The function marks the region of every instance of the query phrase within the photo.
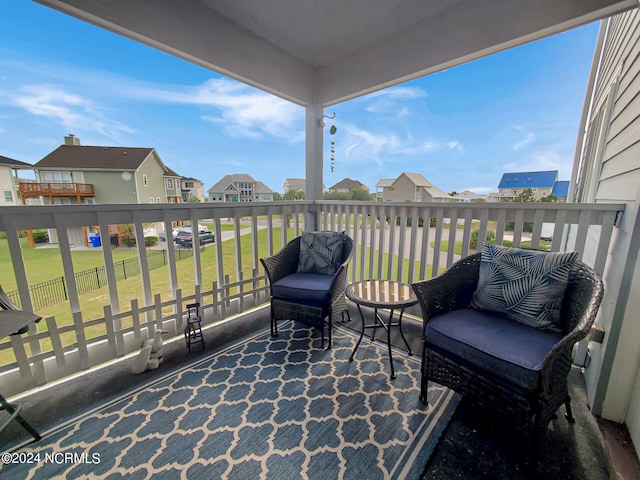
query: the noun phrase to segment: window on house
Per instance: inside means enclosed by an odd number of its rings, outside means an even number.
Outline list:
[[[8,190],[5,190],[4,192],[5,202],[9,203],[13,203],[13,196],[12,191]]]
[[[147,174],[143,174],[143,184],[145,187],[148,186],[148,178]]]
[[[174,190],[174,180],[172,178],[168,178],[167,181],[167,188],[172,190],[173,188]]]
[[[40,178],[41,182],[46,183],[72,183],[72,177],[71,172],[59,171],[40,171]]]

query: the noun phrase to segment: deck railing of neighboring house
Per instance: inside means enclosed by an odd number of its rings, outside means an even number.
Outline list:
[[[367,278],[393,278],[408,281],[433,277],[460,257],[471,253],[472,237],[485,238],[489,230],[495,231],[495,242],[502,243],[509,240],[513,245],[548,248],[555,251],[576,250],[599,271],[603,271],[617,220],[623,209],[621,205],[581,204],[472,204],[297,201],[243,204],[88,205],[21,207],[3,207],[0,211],[0,231],[6,231],[8,247],[23,308],[30,310],[33,304],[18,231],[32,229],[56,229],[63,272],[67,280],[68,314],[47,316],[24,335],[0,339],[0,385],[4,394],[12,395],[133,352],[158,328],[169,331],[168,337],[182,334],[185,302],[200,301],[204,311],[204,323],[208,324],[257,306],[268,304],[268,288],[264,272],[259,266],[259,257],[277,252],[286,242],[303,232],[306,218],[315,220],[317,229],[345,231],[354,239],[354,255],[349,274],[351,281]],[[194,225],[207,220],[213,222],[217,242],[204,249],[194,248],[192,259],[179,261],[173,242],[167,242],[167,267],[150,271],[143,241],[137,241],[137,254],[141,275],[134,280],[140,293],[128,300],[121,290],[113,260],[113,247],[107,242],[101,248],[107,286],[99,297],[91,297],[91,303],[101,302],[101,311],[93,317],[76,281],[68,230],[95,224],[107,232],[109,225],[131,224],[137,238],[142,239],[149,223],[160,224],[162,230],[169,232],[174,222],[185,221]],[[231,240],[220,241],[228,227],[234,231]],[[128,294],[133,289],[130,283],[126,288]]]
[[[93,184],[73,183],[45,183],[21,182],[19,185],[20,193],[22,197],[34,196],[94,196]]]

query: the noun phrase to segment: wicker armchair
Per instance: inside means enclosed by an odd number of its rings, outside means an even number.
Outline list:
[[[549,333],[525,325],[519,326],[518,334],[494,339],[493,349],[501,352],[484,352],[497,356],[484,364],[474,363],[468,349],[473,347],[474,338],[460,346],[451,341],[447,346],[435,338],[429,323],[439,318],[434,324],[458,320],[454,332],[465,330],[468,339],[474,327],[473,322],[483,321],[483,316],[501,316],[493,312],[486,312],[469,308],[478,281],[481,254],[477,253],[459,261],[439,277],[412,285],[421,305],[424,325],[422,367],[421,398],[426,405],[429,381],[444,385],[467,397],[480,407],[496,409],[501,418],[507,418],[516,429],[522,433],[527,448],[525,461],[531,468],[535,468],[548,424],[560,406],[565,404],[567,421],[573,422],[567,385],[567,377],[572,364],[572,348],[576,342],[586,337],[593,323],[603,295],[603,285],[599,276],[583,262],[576,262],[569,274],[569,279],[562,304],[561,315],[563,331],[546,343],[547,347],[534,354],[539,360],[537,365],[531,365],[522,373],[530,378],[524,385],[518,375],[511,375],[512,371],[486,367],[509,358],[508,348],[518,349],[511,358],[526,356],[529,347],[542,344],[536,336]]]
[[[277,336],[277,320],[294,320],[303,322],[319,329],[321,333],[321,348],[324,348],[325,334],[325,326],[328,326],[328,348],[331,347],[333,321],[338,319],[345,320],[345,313],[350,320],[346,302],[345,291],[347,284],[347,271],[351,256],[353,243],[350,237],[343,235],[342,262],[334,275],[312,274],[302,274],[297,272],[300,251],[301,237],[294,238],[279,252],[271,256],[260,259],[269,279],[271,300],[271,336]]]

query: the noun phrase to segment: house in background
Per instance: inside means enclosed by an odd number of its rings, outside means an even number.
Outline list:
[[[590,406],[595,415],[626,425],[636,450],[640,453],[640,357],[637,352],[640,340],[640,201],[640,12],[637,8],[604,20],[601,24],[581,119],[579,143],[575,155],[567,202],[624,203],[625,209],[619,220],[618,227],[614,231],[590,228],[584,251],[584,257],[589,264],[596,255],[595,245],[601,235],[612,235],[612,246],[603,276],[607,301],[602,303],[596,322],[604,333],[603,338],[589,342],[585,378]]]
[[[192,199],[198,199],[199,202],[204,202],[209,200],[205,197],[204,188],[204,183],[197,179],[189,177],[182,177],[180,180],[182,202],[196,201]]]
[[[33,166],[36,173],[36,182],[23,182],[19,185],[22,197],[39,197],[42,204],[80,204],[177,203],[181,201],[179,181],[181,177],[166,166],[154,148],[91,146],[83,146],[75,135],[67,135],[64,143]],[[88,228],[68,230],[72,244],[88,246],[88,237],[95,232]],[[57,242],[56,231],[49,231],[49,237],[52,242]]]
[[[300,192],[304,193],[306,196],[306,180],[298,178],[285,178],[283,185],[283,193],[285,194],[289,192],[289,191]],[[322,186],[323,192],[325,189],[324,182]]]
[[[376,191],[375,196],[376,201],[383,201],[384,199],[384,192],[385,188],[390,188],[395,180],[395,179],[391,178],[393,179],[382,179],[377,182],[375,186],[376,187]]]
[[[531,189],[536,202],[552,194],[555,185],[558,181],[558,170],[552,171],[520,172],[504,173],[498,186],[500,201],[512,201],[527,189]]]
[[[18,172],[21,170],[33,170],[33,166],[27,163],[2,156],[0,156],[0,192],[0,206],[17,205],[23,203],[20,197],[19,184],[24,180],[19,178]]]
[[[556,196],[559,201],[566,201],[568,193],[570,181],[557,181],[554,185],[552,192],[552,195]]]
[[[403,172],[399,177],[392,181],[386,179],[379,181],[376,185],[376,199],[380,201],[391,202],[458,202],[455,198],[433,185],[423,175],[416,173]]]
[[[167,171],[164,175],[165,182],[166,196],[166,201],[170,203],[182,203],[181,177],[178,173],[167,167]],[[159,201],[154,203],[160,203]]]
[[[267,187],[264,183],[257,181],[247,174],[234,174],[225,176],[207,191],[210,202],[256,202],[273,201],[273,191]]]
[[[256,185],[256,201],[266,202],[273,201],[273,191],[262,182],[257,180]]]
[[[23,196],[40,196],[43,204],[78,204],[85,203],[108,204],[141,203],[175,203],[180,200],[175,180],[179,180],[181,176],[167,168],[154,148],[93,146],[83,146],[74,135],[65,136],[65,144],[59,147],[34,165],[37,182],[21,187]],[[170,190],[166,185],[173,185]]]
[[[346,178],[332,186],[328,188],[328,192],[349,193],[353,189],[360,189],[368,193],[369,193],[369,188],[365,185],[357,180],[353,180],[349,178]]]
[[[464,203],[479,203],[488,201],[488,195],[478,194],[469,190],[464,190],[463,192],[457,193],[452,196],[458,201]]]
[[[299,192],[305,192],[305,185],[306,181],[303,177],[302,179],[298,178],[285,178],[283,186],[283,191],[285,194],[290,191]]]

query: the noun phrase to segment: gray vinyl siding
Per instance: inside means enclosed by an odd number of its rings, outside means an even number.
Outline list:
[[[619,69],[623,65],[615,95],[615,100],[609,121],[609,129],[602,159],[602,168],[595,197],[596,202],[623,201],[635,202],[640,182],[640,120],[640,14],[637,9],[612,18],[607,39],[607,47],[604,52],[601,71],[594,102],[597,106],[604,101]]]
[[[595,181],[586,187],[591,189],[590,196],[598,203],[623,203],[627,206],[619,227],[614,233],[614,248],[611,252],[607,268],[603,276],[608,296],[601,306],[598,319],[607,331],[602,351],[598,345],[591,345],[593,365],[587,370],[585,378],[594,413],[608,419],[626,423],[635,444],[640,446],[640,406],[636,401],[640,391],[639,365],[637,354],[637,340],[640,336],[640,326],[634,301],[640,297],[640,270],[636,261],[640,239],[638,227],[640,187],[640,12],[636,9],[610,19],[590,108],[590,118],[594,118],[612,98],[609,116],[604,118],[605,135],[601,155],[592,172]]]
[[[95,202],[98,204],[108,204],[137,203],[135,180],[133,178],[134,172],[129,172],[132,176],[130,180],[125,180],[122,176],[122,172],[104,171],[85,171],[84,176],[85,182],[93,185],[95,196]]]

